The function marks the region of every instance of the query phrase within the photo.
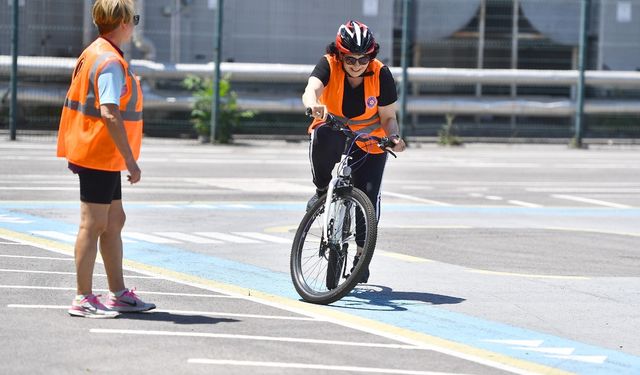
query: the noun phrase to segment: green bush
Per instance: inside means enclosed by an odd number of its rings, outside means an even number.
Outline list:
[[[219,115],[219,124],[216,125],[216,131],[215,140],[220,143],[231,143],[233,139],[233,134],[240,125],[242,119],[252,118],[255,114],[253,111],[243,111],[238,108],[237,101],[237,96],[235,92],[231,90],[231,86],[229,78],[225,77],[220,80],[219,96],[220,100]],[[203,79],[197,76],[191,75],[184,79],[183,84],[185,88],[192,92],[195,99],[191,113],[191,121],[198,135],[208,138],[210,137],[213,90],[213,83],[211,79]]]
[[[458,146],[462,145],[462,141],[458,139],[458,138],[455,134],[455,126],[453,122],[456,116],[452,114],[448,114],[444,117],[446,118],[446,123],[442,125],[442,129],[438,132],[439,140],[439,144],[449,146]]]

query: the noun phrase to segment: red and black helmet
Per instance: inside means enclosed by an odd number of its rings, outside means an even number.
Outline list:
[[[369,54],[374,52],[376,44],[375,39],[370,29],[364,24],[358,21],[351,20],[340,26],[336,36],[336,46],[341,53],[346,54]]]

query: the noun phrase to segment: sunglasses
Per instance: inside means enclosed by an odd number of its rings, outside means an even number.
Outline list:
[[[355,65],[357,61],[360,65],[364,65],[368,64],[371,60],[369,56],[366,55],[359,58],[355,58],[351,56],[344,56],[343,61],[348,65]]]
[[[140,15],[134,15],[133,18],[133,22],[134,26],[137,26],[139,24],[140,20]]]

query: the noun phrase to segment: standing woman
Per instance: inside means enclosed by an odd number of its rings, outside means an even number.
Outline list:
[[[317,191],[307,205],[307,210],[326,192],[334,165],[339,162],[344,148],[345,138],[344,134],[323,125],[328,112],[337,117],[348,125],[355,132],[368,134],[379,137],[389,137],[395,144],[391,150],[398,152],[404,151],[406,145],[399,135],[395,104],[397,97],[395,82],[389,68],[375,58],[380,48],[371,31],[365,24],[357,21],[349,21],[339,27],[335,41],[326,47],[326,53],[320,60],[309,77],[302,99],[305,108],[310,108],[314,119],[309,128],[311,139],[310,151],[313,179]],[[354,186],[363,191],[374,205],[378,219],[380,214],[380,195],[382,178],[387,158],[387,153],[368,142],[357,141],[350,161]],[[360,282],[367,282],[369,275],[368,269]],[[356,262],[361,251],[359,247]]]
[[[99,37],[83,51],[77,61],[64,105],[59,128],[57,155],[68,160],[69,169],[78,175],[80,183],[81,219],[75,246],[75,260],[77,276],[77,294],[68,312],[72,316],[95,318],[115,318],[122,312],[138,312],[154,309],[155,305],[141,301],[133,291],[125,287],[122,268],[123,250],[121,232],[125,222],[121,191],[121,171],[128,170],[127,180],[132,184],[140,181],[141,171],[136,161],[140,151],[143,124],[142,117],[143,98],[139,81],[131,72],[120,47],[130,41],[140,17],[135,14],[134,0],[96,0],[92,9],[93,21],[99,32]],[[92,276],[98,248],[98,243],[106,272],[110,293],[104,305],[92,291]]]

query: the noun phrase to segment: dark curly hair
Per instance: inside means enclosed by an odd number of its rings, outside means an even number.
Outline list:
[[[330,55],[335,57],[340,58],[341,54],[337,47],[335,42],[332,42],[326,46],[325,52]],[[380,47],[378,43],[375,43],[374,49],[372,53],[368,54],[368,55],[372,60],[375,59],[379,51]]]

